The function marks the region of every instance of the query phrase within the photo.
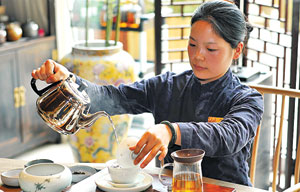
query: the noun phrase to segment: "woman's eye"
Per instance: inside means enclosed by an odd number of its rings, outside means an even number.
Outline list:
[[[217,49],[213,49],[207,48],[208,51],[212,52],[217,51]]]
[[[195,44],[189,43],[189,46],[194,47],[195,47]]]

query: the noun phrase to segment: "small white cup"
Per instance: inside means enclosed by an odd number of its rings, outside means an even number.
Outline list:
[[[110,175],[112,182],[122,184],[128,184],[135,183],[137,177],[141,170],[140,167],[136,166],[130,167],[122,167],[118,164],[116,159],[115,159],[108,161],[106,164],[108,168],[108,171]]]

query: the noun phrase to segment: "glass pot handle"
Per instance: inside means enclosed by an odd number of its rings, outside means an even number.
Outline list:
[[[173,166],[175,165],[172,163],[166,163],[168,164],[164,164],[162,168],[161,168],[158,177],[159,175],[159,180],[163,185],[168,186],[171,184],[165,182],[162,178],[161,176],[163,171],[166,167]]]

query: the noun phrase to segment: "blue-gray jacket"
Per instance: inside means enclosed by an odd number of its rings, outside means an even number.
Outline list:
[[[113,86],[99,86],[87,82],[89,86],[87,92],[91,99],[91,112],[100,111],[105,111],[111,115],[122,114],[126,113],[131,114],[137,114],[147,112],[152,113],[156,124],[164,120],[175,122],[179,125],[181,133],[181,146],[175,146],[169,149],[168,155],[165,159],[166,163],[172,161],[169,154],[174,150],[190,148],[199,148],[205,150],[205,156],[202,162],[202,166],[203,176],[246,185],[251,185],[248,175],[249,168],[247,160],[250,156],[250,148],[263,113],[263,99],[260,93],[242,84],[237,77],[233,75],[230,68],[227,73],[222,77],[212,82],[202,85],[190,69],[178,75],[170,72],[128,85],[123,84],[117,87]],[[222,122],[216,122],[216,118],[223,118]],[[81,79],[77,77],[77,81]]]

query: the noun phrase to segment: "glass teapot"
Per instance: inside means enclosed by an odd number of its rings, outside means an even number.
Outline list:
[[[36,79],[32,78],[31,82],[31,86],[34,91],[40,96],[36,102],[37,112],[46,123],[49,126],[54,130],[62,134],[73,134],[77,132],[81,128],[87,128],[91,126],[100,116],[108,116],[106,112],[102,111],[97,112],[93,114],[88,114],[90,102],[90,99],[84,89],[88,86],[83,82],[79,85],[72,81],[71,79],[73,75],[71,74],[67,79],[56,82],[48,86],[41,90],[38,90],[36,86]]]
[[[174,163],[168,163],[164,165],[163,166],[160,171],[159,175],[159,179],[164,185],[164,181],[161,177],[164,167],[165,168],[169,166],[173,166],[172,192],[183,192],[181,191],[190,192],[202,192],[203,190],[202,172],[201,167],[201,163],[203,158],[205,154],[205,151],[200,149],[183,149],[171,153],[171,157],[174,159]]]

